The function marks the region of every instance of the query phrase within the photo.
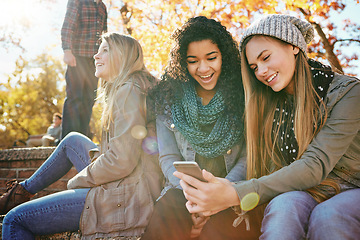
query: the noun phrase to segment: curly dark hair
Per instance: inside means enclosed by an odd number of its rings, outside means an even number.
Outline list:
[[[149,102],[150,100],[149,110],[156,114],[171,114],[170,111],[166,111],[176,99],[183,96],[181,85],[182,82],[195,81],[188,72],[186,59],[188,47],[190,43],[205,40],[210,40],[219,47],[222,57],[222,70],[217,85],[218,91],[222,91],[225,102],[225,108],[226,114],[230,114],[230,116],[239,116],[242,120],[244,109],[244,94],[241,75],[240,53],[237,44],[231,35],[221,23],[213,19],[209,19],[203,16],[199,16],[191,18],[181,27],[174,32],[170,38],[176,42],[170,52],[170,59],[164,73],[161,77],[161,81],[152,89],[149,92]]]

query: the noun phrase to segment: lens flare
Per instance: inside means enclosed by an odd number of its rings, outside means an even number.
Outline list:
[[[131,130],[131,134],[133,138],[134,137],[136,139],[143,139],[145,138],[147,134],[147,130],[144,126],[138,125],[134,126]]]
[[[145,152],[151,155],[157,154],[158,152],[158,147],[157,138],[153,136],[152,136],[144,139],[142,143],[142,147]]]
[[[249,211],[255,208],[258,204],[260,199],[259,195],[255,192],[251,192],[247,194],[241,199],[240,205],[241,209],[245,211]]]

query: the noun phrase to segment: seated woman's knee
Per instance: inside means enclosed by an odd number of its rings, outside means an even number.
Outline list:
[[[341,208],[344,206],[335,206],[330,203],[332,202],[326,201],[319,204],[314,208],[310,217],[310,224],[314,223],[315,222],[320,223],[325,221],[325,222],[329,221],[329,219],[335,220],[336,219],[340,216],[342,215],[341,210]]]
[[[299,205],[305,203],[308,198],[312,198],[306,192],[300,191],[290,191],[292,192],[287,192],[279,195],[274,198],[271,200],[266,208],[265,213],[269,212],[271,210],[280,210],[286,212],[290,211],[288,210],[291,209],[297,209]]]
[[[70,132],[70,133],[66,135],[64,139],[63,138],[62,142],[66,142],[68,144],[76,143],[80,141],[80,139],[87,138],[86,136],[80,133],[76,132]]]

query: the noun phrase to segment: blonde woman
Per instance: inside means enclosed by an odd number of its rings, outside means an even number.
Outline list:
[[[231,206],[236,206],[248,194],[254,191],[258,195],[259,204],[267,204],[262,222],[260,239],[357,239],[360,235],[360,210],[358,202],[360,198],[360,82],[357,78],[335,73],[331,68],[307,57],[306,52],[307,45],[314,37],[314,30],[309,22],[287,15],[269,15],[253,24],[246,30],[240,43],[243,81],[245,91],[246,107],[247,165],[247,180],[233,185],[223,179],[216,179],[209,173],[204,171],[203,175],[211,183],[200,183],[193,179],[180,173],[174,174],[183,179],[181,183],[188,201],[187,207],[191,213],[204,212],[209,215]]]
[[[3,212],[10,210],[5,217],[3,223],[3,239],[34,239],[34,235],[41,235],[67,231],[81,230],[83,239],[119,236],[134,236],[142,234],[153,209],[153,200],[147,183],[152,179],[146,179],[144,175],[152,177],[148,172],[144,174],[146,152],[142,148],[143,138],[146,134],[145,101],[146,91],[154,79],[144,66],[142,48],[136,40],[130,37],[116,33],[104,34],[98,53],[94,56],[96,68],[95,75],[101,79],[100,98],[103,104],[102,123],[103,132],[99,151],[96,145],[85,136],[74,132],[66,136],[59,144],[53,153],[31,177],[20,183],[15,182],[6,194],[2,195],[0,204]],[[68,190],[64,191],[26,202],[30,197],[54,182],[67,173],[73,165],[79,173],[68,182]],[[9,210],[22,202],[26,203]]]

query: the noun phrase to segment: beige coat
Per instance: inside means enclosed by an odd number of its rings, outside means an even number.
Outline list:
[[[92,239],[104,237],[121,236],[139,236],[143,233],[151,215],[153,208],[153,198],[151,194],[150,188],[154,187],[158,189],[154,196],[159,194],[160,186],[151,185],[148,183],[156,183],[159,178],[157,166],[157,155],[151,155],[142,150],[142,139],[133,138],[135,126],[147,126],[144,111],[145,96],[137,86],[133,87],[131,83],[126,83],[118,89],[117,96],[117,100],[113,117],[114,122],[111,124],[109,132],[103,133],[103,140],[101,143],[101,152],[89,153],[95,157],[91,164],[80,172],[68,182],[68,189],[83,188],[91,188],[87,196],[84,208],[80,222],[80,228],[83,239]],[[147,136],[153,134],[154,130],[148,124],[149,130]]]

